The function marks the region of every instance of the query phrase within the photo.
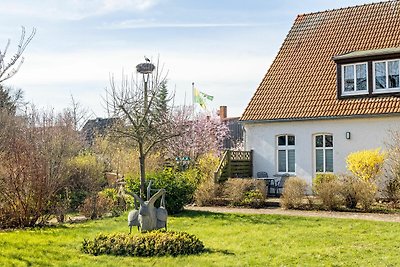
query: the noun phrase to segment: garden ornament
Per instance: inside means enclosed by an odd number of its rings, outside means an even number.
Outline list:
[[[128,225],[130,228],[130,234],[133,226],[137,226],[139,231],[143,232],[152,230],[156,229],[167,228],[167,219],[168,215],[167,211],[165,207],[165,196],[166,192],[165,189],[161,189],[146,201],[142,200],[139,196],[134,193],[128,193],[134,197],[135,209],[129,212],[128,217]],[[155,202],[161,197],[160,207],[158,208],[154,206]],[[121,189],[120,192],[123,192],[122,194],[125,194]],[[147,191],[150,192],[150,190]]]

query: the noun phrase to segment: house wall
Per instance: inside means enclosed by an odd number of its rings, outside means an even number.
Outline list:
[[[245,146],[247,150],[253,149],[253,173],[260,171],[267,171],[270,177],[277,173],[277,168],[276,135],[289,134],[295,135],[296,139],[295,153],[296,161],[296,176],[304,178],[310,185],[315,174],[314,138],[314,134],[325,133],[333,134],[334,142],[334,159],[333,161],[335,173],[346,173],[346,158],[349,153],[366,149],[385,148],[385,142],[390,141],[389,130],[400,130],[400,116],[388,116],[379,118],[359,118],[320,120],[293,121],[287,122],[249,123],[243,123],[246,131],[245,142]],[[346,139],[346,132],[351,132],[351,139]]]

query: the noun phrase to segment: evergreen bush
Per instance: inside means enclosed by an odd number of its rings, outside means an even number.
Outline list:
[[[135,235],[123,234],[99,234],[92,240],[84,240],[82,244],[82,251],[89,254],[96,255],[106,254],[118,256],[153,257],[151,256],[174,256],[183,255],[198,254],[204,251],[204,244],[196,236],[183,232],[179,232],[160,230],[156,230]]]

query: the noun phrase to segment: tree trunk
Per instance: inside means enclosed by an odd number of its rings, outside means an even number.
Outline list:
[[[139,155],[140,173],[140,197],[144,200],[146,196],[145,191],[146,193],[145,178],[146,180],[145,173],[145,156],[143,152],[143,148],[141,144],[139,144]]]

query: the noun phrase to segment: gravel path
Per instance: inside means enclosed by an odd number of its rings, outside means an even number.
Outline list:
[[[202,211],[206,211],[220,213],[231,213],[254,214],[264,214],[283,215],[292,216],[315,217],[331,218],[352,219],[356,219],[376,221],[393,222],[400,222],[400,214],[388,214],[372,213],[350,212],[341,212],[319,211],[290,210],[286,210],[279,208],[256,209],[244,208],[218,207],[208,207],[186,206],[185,209],[187,210]]]

